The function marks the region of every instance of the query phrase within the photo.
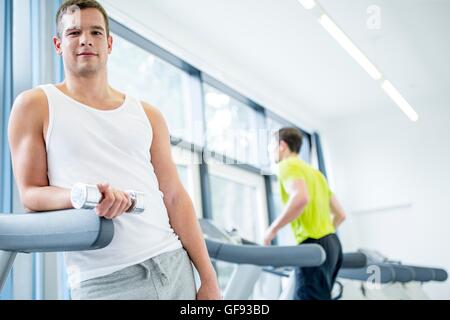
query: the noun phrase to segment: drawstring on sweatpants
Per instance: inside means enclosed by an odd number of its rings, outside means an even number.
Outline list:
[[[166,286],[169,285],[169,280],[167,276],[164,272],[159,263],[153,259],[148,260],[150,261],[151,265],[156,272],[158,277],[160,280],[162,286]],[[147,266],[146,263],[141,263],[141,266],[143,266],[146,272],[145,280],[149,280],[151,276],[151,267]]]

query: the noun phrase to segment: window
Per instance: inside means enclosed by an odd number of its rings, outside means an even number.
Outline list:
[[[180,179],[182,182],[183,185],[187,190],[189,186],[188,175],[188,167],[185,165],[177,165],[177,169]]]
[[[262,243],[264,230],[267,226],[267,213],[264,181],[262,176],[244,171],[244,170],[221,164],[211,164],[209,168],[212,203],[212,213],[213,219],[219,225],[228,230],[236,228],[241,237],[251,241]]]
[[[272,176],[271,178],[272,198],[274,206],[274,213],[276,217],[280,216],[284,209],[284,206],[281,201],[281,197],[278,182],[275,176]],[[296,244],[292,231],[289,224],[282,228],[281,228],[277,234],[278,245],[292,245]]]
[[[198,137],[193,135],[198,133],[202,119],[201,115],[194,116],[192,110],[192,91],[190,87],[190,76],[185,72],[177,68],[139,47],[116,35],[113,35],[114,39],[112,53],[109,58],[109,80],[112,86],[139,99],[147,102],[159,109],[163,114],[165,118],[172,136],[179,137],[191,142],[202,144]]]
[[[205,113],[207,132],[206,142],[209,149],[236,160],[240,163],[245,163],[260,166],[261,159],[260,154],[265,148],[259,149],[258,136],[260,133],[260,128],[259,123],[263,123],[263,115],[247,105],[223,93],[209,85],[204,84],[205,104]]]
[[[254,242],[262,243],[265,229],[268,227],[266,198],[264,180],[262,176],[250,173],[232,166],[214,163],[209,163],[210,180],[212,209],[212,217],[215,222],[226,230],[230,231],[235,228],[241,237]],[[229,281],[234,268],[233,264],[222,262],[216,262],[216,268],[220,287],[223,291]]]
[[[200,159],[199,155],[188,150],[182,149],[178,147],[172,147],[172,153],[174,161],[176,164],[178,173],[181,181],[185,189],[189,195],[194,205],[195,211],[198,218],[202,217],[201,192],[200,184],[199,163]]]
[[[304,135],[303,138],[302,146],[300,152],[300,158],[309,163],[311,163],[311,148],[310,143],[309,136]]]

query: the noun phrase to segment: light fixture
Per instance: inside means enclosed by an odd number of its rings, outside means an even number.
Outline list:
[[[303,7],[308,10],[313,8],[317,5],[316,4],[314,0],[299,0],[300,4],[302,4]]]
[[[325,30],[329,32],[342,47],[353,57],[370,76],[376,80],[381,79],[381,74],[378,70],[369,60],[352,42],[336,24],[324,13],[319,19],[319,23],[323,26]]]
[[[394,86],[388,80],[384,80],[382,83],[382,87],[383,89],[386,93],[398,106],[407,116],[410,120],[414,122],[418,120],[418,115],[408,102],[407,102]]]
[[[386,93],[398,106],[407,116],[412,121],[417,121],[419,117],[415,110],[411,106],[403,97],[399,92],[389,81],[384,78],[382,74],[372,62],[368,58],[350,39],[328,15],[327,15],[325,10],[321,7],[319,3],[313,0],[298,0],[303,7],[311,12],[312,15],[318,18],[318,21],[322,26],[354,59],[372,78],[379,82],[382,88]],[[314,11],[310,9],[315,8]]]

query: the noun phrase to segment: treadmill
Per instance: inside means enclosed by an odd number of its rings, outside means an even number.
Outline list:
[[[319,266],[325,262],[326,257],[325,252],[321,246],[316,244],[307,244],[300,246],[263,246],[231,234],[224,230],[209,219],[198,219],[203,232],[209,255],[211,259],[237,264],[226,287],[223,295],[225,300],[246,300],[251,296],[255,285],[263,272],[266,271],[277,273],[276,268],[293,267],[308,267]]]
[[[359,252],[367,257],[367,265],[360,268],[350,269],[343,267],[337,276],[342,279],[352,280],[353,283],[359,282],[358,289],[354,292],[354,296],[361,295],[361,298],[386,299],[427,299],[426,295],[422,292],[421,284],[432,281],[442,282],[447,280],[448,275],[446,270],[438,268],[418,266],[406,265],[398,261],[393,261],[388,259],[376,251],[359,249]]]
[[[91,210],[77,210],[73,209],[38,213],[0,214],[0,290],[2,289],[11,270],[17,253],[80,251],[101,249],[105,247],[112,241],[114,233],[113,221],[99,217]],[[213,225],[211,221],[201,219],[200,224],[205,234],[205,238],[210,258],[239,264],[238,270],[223,297],[227,299],[246,299],[250,294],[251,288],[246,288],[245,283],[256,281],[265,266],[279,267],[284,266],[319,266],[325,261],[325,252],[321,246],[314,244],[299,246],[280,246],[268,247],[249,244],[236,243],[231,237]]]
[[[283,290],[280,299],[292,299],[295,285],[295,280],[292,274],[292,267],[310,267],[319,266],[324,263],[326,256],[325,252],[321,246],[317,244],[308,244],[285,246],[263,246],[239,237],[238,235],[226,231],[215,224],[212,220],[206,219],[198,219],[202,229],[211,259],[237,264],[224,293],[224,299],[248,299],[251,295],[255,284],[263,272],[268,272],[278,276],[290,278],[290,282],[287,289]],[[343,267],[350,269],[361,268],[367,264],[366,254],[358,252],[353,253],[344,253],[343,258]],[[338,299],[342,293],[341,291],[337,296]]]

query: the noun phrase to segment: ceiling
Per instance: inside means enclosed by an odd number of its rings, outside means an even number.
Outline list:
[[[396,107],[377,84],[339,45],[318,23],[316,19],[295,0],[119,0],[104,0],[104,4],[134,21],[186,49],[191,54],[202,59],[231,78],[235,77],[244,83],[250,97],[261,97],[262,102],[272,100],[278,102],[276,108],[300,118],[308,114],[314,122],[336,118],[358,113]],[[418,112],[437,103],[450,104],[450,0],[318,0],[321,6],[403,95]],[[380,29],[374,29],[367,26],[368,21],[372,16],[366,9],[375,4],[380,10]]]

